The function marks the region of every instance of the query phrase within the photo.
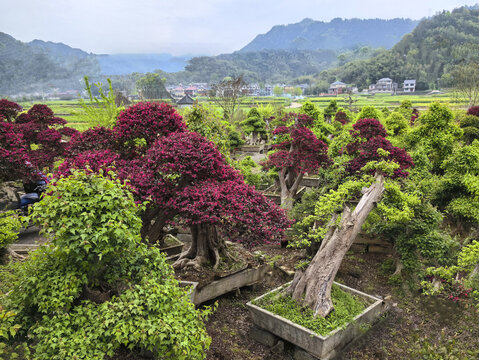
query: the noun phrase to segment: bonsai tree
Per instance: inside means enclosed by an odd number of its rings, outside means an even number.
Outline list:
[[[23,341],[28,332],[36,359],[69,358],[95,359],[112,358],[121,349],[128,349],[137,355],[148,350],[153,357],[162,357],[166,354],[176,359],[203,359],[211,341],[206,332],[203,320],[207,312],[196,311],[184,289],[180,288],[171,268],[157,248],[147,248],[140,240],[141,221],[137,214],[140,210],[125,186],[115,179],[111,180],[90,172],[74,172],[70,177],[60,178],[50,184],[43,200],[35,205],[33,218],[51,240],[14,269],[7,296],[2,297],[2,306],[14,313],[19,327],[16,338]]]
[[[327,153],[327,145],[316,137],[312,131],[307,126],[313,122],[312,118],[306,115],[300,115],[292,113],[285,116],[281,121],[285,124],[292,123],[290,124],[277,127],[272,134],[278,137],[277,143],[273,145],[274,152],[270,154],[268,159],[264,164],[265,168],[274,167],[278,170],[279,181],[279,185],[281,193],[281,206],[288,211],[292,209],[294,199],[300,183],[306,173],[313,173],[321,167],[329,165],[329,159]]]
[[[336,114],[338,110],[337,101],[335,100],[331,100],[327,107],[324,110],[324,115],[325,119],[328,123],[332,123],[331,122],[332,117]]]
[[[432,164],[434,173],[441,173],[441,165],[446,158],[452,154],[455,145],[458,139],[462,137],[463,133],[462,129],[455,123],[452,111],[445,105],[438,103],[433,103],[430,107],[428,111],[424,113],[418,118],[414,129],[408,133],[406,140],[411,147],[419,149],[425,153]]]
[[[51,169],[55,160],[59,157],[63,156],[67,143],[66,139],[78,132],[76,130],[65,126],[66,122],[64,119],[55,117],[53,111],[45,105],[36,104],[25,113],[18,114],[22,109],[18,104],[2,99],[0,102],[0,119],[5,132],[8,127],[9,134],[15,133],[18,138],[16,142],[17,146],[21,146],[26,154],[23,159],[27,165],[31,168],[30,173],[34,174],[33,168],[37,171],[46,168]],[[12,126],[7,126],[2,120],[7,120]],[[20,166],[17,162],[19,169],[25,168],[25,165]],[[11,142],[9,146],[13,146]]]
[[[142,215],[143,225],[140,234],[152,244],[162,241],[166,224],[176,221],[191,227],[193,235],[193,244],[175,266],[179,267],[190,266],[199,267],[209,261],[216,268],[219,264],[221,255],[225,255],[224,238],[252,245],[260,242],[280,240],[283,229],[290,224],[282,211],[250,186],[245,184],[241,175],[230,166],[214,144],[198,134],[186,130],[181,118],[170,106],[163,104],[137,104],[121,113],[118,123],[111,131],[99,128],[88,131],[74,138],[67,152],[72,155],[58,169],[63,174],[68,174],[72,168],[90,168],[94,171],[114,169],[121,180],[130,182],[137,201],[148,201]],[[87,138],[92,145],[84,145]]]
[[[294,299],[303,304],[312,308],[315,316],[327,316],[333,309],[333,304],[331,300],[331,288],[344,256],[351,246],[359,233],[368,216],[380,200],[385,189],[385,175],[392,178],[408,176],[406,169],[413,165],[410,156],[402,149],[393,147],[382,135],[386,135],[385,130],[376,119],[363,119],[354,124],[353,135],[356,139],[348,146],[348,150],[353,157],[347,166],[352,174],[356,173],[356,168],[360,166],[367,173],[374,173],[368,181],[360,180],[347,181],[320,199],[315,208],[315,214],[303,220],[304,222],[324,224],[311,230],[310,236],[322,241],[319,250],[314,256],[308,267],[304,270],[298,270],[290,287],[289,291]],[[345,201],[360,192],[361,196],[355,208],[351,209]]]
[[[251,135],[250,145],[254,145],[261,141],[262,136],[266,134],[266,124],[264,121],[257,108],[251,108],[249,111],[245,120],[241,122],[242,129],[246,135]]]

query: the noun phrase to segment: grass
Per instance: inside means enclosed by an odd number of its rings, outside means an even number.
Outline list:
[[[289,295],[285,294],[281,291],[269,293],[258,301],[253,301],[254,304],[277,315],[281,316],[318,334],[324,336],[336,329],[343,327],[352,320],[365,309],[368,304],[366,301],[342,290],[339,286],[333,284],[331,294],[334,307],[334,311],[325,318],[313,316],[313,310],[308,307],[303,307],[299,304]]]

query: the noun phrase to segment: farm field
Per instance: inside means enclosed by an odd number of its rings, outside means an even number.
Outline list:
[[[363,95],[359,95],[353,96],[353,108],[359,110],[361,107],[371,105],[379,108],[386,107],[390,110],[398,107],[402,101],[409,100],[416,109],[421,110],[425,110],[432,102],[437,102],[448,104],[453,108],[465,109],[467,104],[463,101],[459,100],[452,95],[447,94],[427,95],[398,95],[394,96],[383,94],[377,94],[373,96]],[[302,99],[293,99],[285,97],[244,97],[240,98],[240,102],[239,109],[247,112],[251,107],[271,105],[274,107],[288,107],[293,103],[302,104],[307,101],[314,103],[318,108],[323,109],[328,105],[331,100],[336,100],[339,106],[348,107],[347,99],[343,96],[332,96],[330,97],[309,97]],[[83,114],[82,109],[78,100],[51,100],[42,102],[51,108],[57,116],[64,118],[70,126],[78,130],[82,131],[88,128],[87,124],[88,120]],[[210,101],[205,97],[197,97],[199,103],[215,107],[215,104]],[[26,110],[32,106],[35,102],[18,102]],[[150,100],[163,102],[165,100]]]

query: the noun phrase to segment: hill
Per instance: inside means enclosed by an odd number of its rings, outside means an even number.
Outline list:
[[[180,57],[176,57],[170,54],[164,53],[159,54],[119,54],[97,55],[97,58],[100,65],[101,73],[107,75],[124,75],[136,72],[145,73],[160,69],[166,72],[176,72],[184,70],[187,62],[191,57],[186,56]]]
[[[385,50],[370,59],[350,62],[340,67],[326,71],[316,76],[316,82],[319,89],[323,89],[331,82],[335,80],[356,84],[360,88],[365,88],[371,83],[386,76],[401,84],[406,79],[417,79],[417,89],[442,87],[450,85],[451,79],[450,73],[457,64],[479,57],[479,10],[463,7],[451,11],[444,11],[430,18],[422,20],[412,32],[406,35],[390,50]]]
[[[19,91],[32,91],[37,90],[35,84],[42,84],[53,79],[64,79],[69,76],[67,70],[58,66],[48,55],[41,51],[37,51],[32,47],[15,39],[9,35],[4,33],[0,33],[0,72],[1,76],[0,87],[0,94],[9,94]]]
[[[342,50],[360,46],[364,46],[390,48],[400,40],[403,35],[412,31],[419,21],[398,18],[389,20],[377,19],[344,19],[336,18],[329,22],[315,21],[311,19],[305,19],[299,23],[274,26],[268,33],[259,35],[239,51],[244,52],[258,51],[267,49],[298,50],[316,50],[321,49]]]

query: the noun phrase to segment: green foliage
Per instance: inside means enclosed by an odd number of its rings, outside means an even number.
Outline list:
[[[403,134],[407,132],[409,126],[408,121],[401,113],[397,112],[393,112],[386,118],[385,123],[386,128],[391,135],[399,135]]]
[[[15,312],[17,321],[21,326],[17,336],[28,336],[35,351],[33,359],[102,359],[114,356],[117,350],[124,347],[134,352],[149,350],[156,356],[172,359],[203,359],[210,342],[202,321],[209,312],[196,311],[184,289],[180,288],[163,254],[155,247],[148,247],[140,241],[141,220],[138,215],[140,208],[136,206],[131,193],[115,179],[109,180],[100,175],[75,172],[71,177],[59,179],[50,185],[42,201],[36,204],[32,216],[50,237],[50,244],[41,247],[24,262],[14,265],[6,296],[1,301],[7,310]]]
[[[0,212],[0,252],[5,248],[12,243],[17,239],[19,230],[24,224],[23,218],[19,216],[16,212],[12,211],[8,211],[4,212]]]
[[[451,156],[441,165],[444,172],[444,176],[440,180],[437,187],[435,188],[434,201],[455,216],[469,221],[479,222],[479,140],[474,140],[472,144],[455,150]]]
[[[334,214],[342,212],[345,204],[356,197],[364,186],[368,186],[368,180],[351,180],[340,184],[336,190],[332,189],[327,193],[321,196],[314,206],[314,213],[305,217],[293,227],[296,229],[308,229],[297,240],[294,245],[304,247],[310,246],[312,242],[320,242],[326,233],[329,225],[332,218]],[[336,224],[340,223],[340,217],[337,217]]]
[[[479,117],[472,115],[464,115],[460,120],[460,126],[463,131],[464,132],[463,137],[466,143],[467,144],[471,144],[475,139],[479,141]]]
[[[383,118],[383,113],[373,106],[364,106],[358,114],[356,118],[357,119],[373,119],[380,120],[380,122]]]
[[[165,87],[165,80],[161,78],[159,74],[155,73],[148,73],[136,81],[136,86],[139,94],[142,99],[170,99],[171,97],[167,91]]]
[[[102,126],[107,127],[111,127],[116,123],[116,119],[120,112],[123,108],[117,106],[115,102],[115,94],[113,90],[111,80],[107,78],[108,85],[108,89],[107,93],[103,88],[103,84],[99,83],[94,84],[99,93],[99,97],[93,96],[92,89],[87,76],[85,76],[84,79],[85,85],[85,89],[89,97],[89,103],[80,98],[78,102],[81,107],[82,112],[79,114],[73,113],[73,115],[80,115],[87,119],[88,125],[90,127]]]
[[[324,336],[336,329],[344,327],[366,308],[365,301],[351,294],[344,291],[337,285],[333,284],[331,292],[331,296],[334,308],[333,312],[325,318],[321,317],[314,317],[312,308],[306,307],[302,307],[289,295],[284,295],[281,291],[271,293],[265,296],[260,300],[252,303],[258,306],[277,315],[281,316],[318,334]]]
[[[453,151],[454,146],[457,140],[462,136],[463,132],[454,121],[454,116],[451,110],[445,105],[438,103],[433,103],[427,112],[423,113],[417,120],[418,125],[407,135],[407,142],[414,147],[420,147],[427,155],[433,166],[433,171],[439,171],[442,163]]]
[[[244,133],[248,135],[253,134],[266,134],[266,124],[262,117],[257,108],[251,108],[248,113],[246,119],[241,124]]]
[[[266,174],[261,171],[261,167],[252,160],[251,156],[247,156],[240,160],[234,161],[234,165],[235,169],[239,170],[243,176],[246,183],[250,185],[257,187],[266,183],[268,183],[268,179]]]
[[[332,119],[332,117],[336,114],[338,110],[337,101],[335,100],[331,100],[327,107],[324,110],[324,116],[327,118]]]
[[[212,108],[195,103],[192,107],[186,109],[183,115],[189,130],[198,133],[216,144],[220,152],[224,154],[228,154],[231,147],[232,148],[237,147],[238,141],[234,139],[235,135],[230,136],[233,131],[234,131],[229,123],[221,119],[221,115]]]
[[[442,215],[429,203],[420,199],[418,194],[402,191],[398,183],[388,181],[384,184],[386,189],[382,200],[374,211],[370,214],[364,227],[369,234],[385,239],[393,243],[402,263],[406,269],[415,269],[420,265],[420,261],[443,264],[450,262],[452,257],[451,250],[455,245],[454,241],[448,235],[441,231],[439,227],[442,221]]]
[[[321,110],[310,101],[308,99],[301,107],[299,111],[299,112],[307,115],[317,121],[322,120],[324,120],[323,114]]]

